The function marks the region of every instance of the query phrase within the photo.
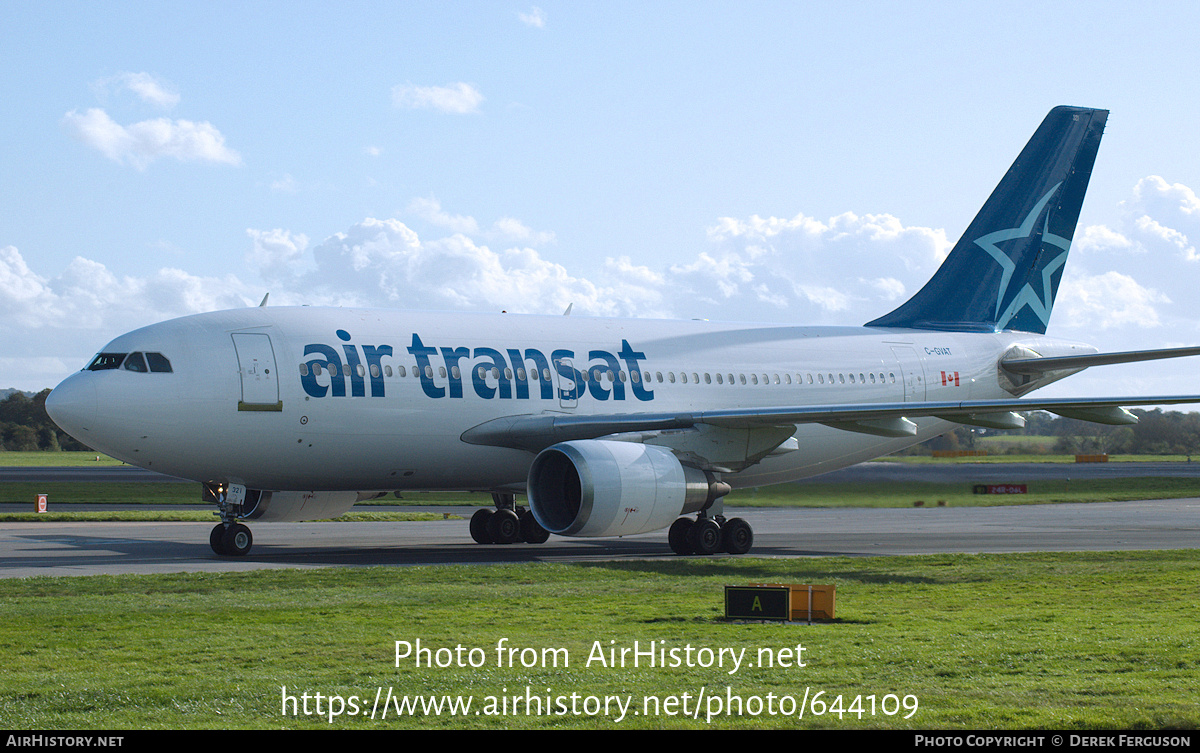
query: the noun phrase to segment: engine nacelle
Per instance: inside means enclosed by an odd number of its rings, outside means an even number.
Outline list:
[[[659,446],[607,440],[579,440],[560,443],[544,450],[535,458],[528,476],[527,492],[530,508],[539,523],[550,532],[566,536],[588,537],[629,535],[667,528],[680,515],[705,509],[717,498],[729,492],[729,487],[704,471],[682,465],[671,451]]]

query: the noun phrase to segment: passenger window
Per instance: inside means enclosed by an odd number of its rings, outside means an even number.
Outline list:
[[[130,354],[125,360],[123,367],[126,370],[142,373],[148,372],[148,370],[142,352],[135,352]]]
[[[301,376],[308,376],[308,367],[307,363],[299,363],[299,369]]]

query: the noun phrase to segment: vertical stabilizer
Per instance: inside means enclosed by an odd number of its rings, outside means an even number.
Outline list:
[[[1013,330],[1045,334],[1047,325],[1109,111],[1062,106],[1052,109],[931,280],[909,300],[890,313],[871,322],[867,326],[978,331]]]

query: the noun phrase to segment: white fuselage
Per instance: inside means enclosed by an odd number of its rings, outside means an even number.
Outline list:
[[[470,428],[501,417],[550,413],[592,415],[680,412],[742,408],[1009,398],[998,381],[997,359],[1017,344],[1045,356],[1095,352],[1091,347],[1024,333],[956,333],[876,328],[802,327],[683,321],[280,307],[240,309],[185,317],[140,329],[112,340],[103,353],[160,352],[171,362],[170,373],[135,372],[120,368],[78,372],[54,390],[55,415],[69,432],[90,446],[135,465],[196,481],[237,483],[270,490],[520,490],[535,454],[523,450],[469,444],[460,438]],[[923,417],[916,437],[888,438],[812,424],[797,427],[795,450],[767,458],[725,479],[734,487],[779,483],[825,472],[888,453],[946,431],[953,423]]]

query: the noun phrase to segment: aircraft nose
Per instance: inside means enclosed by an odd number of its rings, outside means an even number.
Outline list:
[[[93,426],[97,413],[97,394],[93,380],[88,379],[85,373],[80,372],[69,377],[51,391],[46,400],[45,407],[50,417],[60,428],[81,441],[86,441],[84,438]]]

